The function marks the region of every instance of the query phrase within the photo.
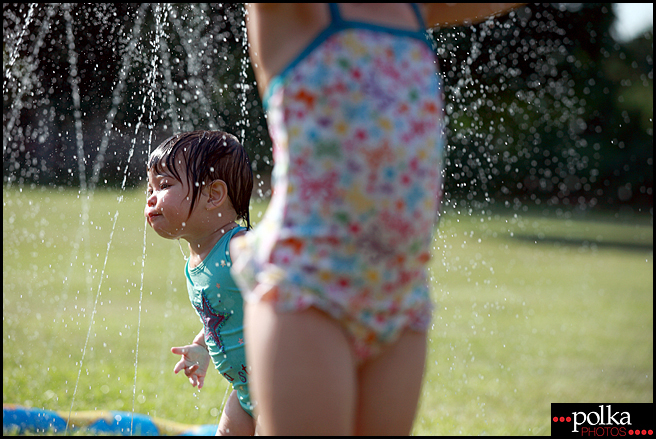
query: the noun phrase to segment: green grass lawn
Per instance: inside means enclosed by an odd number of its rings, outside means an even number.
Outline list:
[[[616,218],[612,215],[502,211],[468,214],[452,210],[444,214],[436,238],[431,270],[436,307],[423,392],[413,433],[419,435],[452,434],[524,435],[550,433],[550,402],[653,402],[653,223],[651,215]],[[74,410],[130,410],[187,424],[216,423],[226,390],[226,381],[212,370],[201,392],[191,387],[184,376],[171,373],[177,358],[168,349],[190,342],[201,326],[188,300],[183,272],[184,261],[177,242],[167,241],[146,230],[142,213],[145,197],[141,191],[112,192],[98,191],[88,203],[88,227],[80,227],[83,202],[73,190],[3,190],[3,402],[63,411]],[[256,202],[250,217],[256,222],[266,204]]]

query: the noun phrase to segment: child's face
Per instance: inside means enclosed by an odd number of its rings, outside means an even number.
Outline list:
[[[172,174],[164,170],[157,174],[151,168],[148,173],[147,204],[144,211],[146,219],[155,232],[164,238],[177,239],[184,236],[188,230],[190,201],[190,193],[187,186],[174,178]],[[180,175],[182,181],[187,182],[186,172],[182,171]]]

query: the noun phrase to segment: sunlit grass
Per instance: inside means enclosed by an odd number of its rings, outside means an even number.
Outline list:
[[[439,232],[432,270],[438,306],[431,335],[426,383],[414,434],[492,434],[497,435],[550,434],[550,402],[653,402],[653,227],[649,218],[620,221],[598,216],[579,220],[576,215],[546,216],[527,214],[517,217],[508,212],[498,215],[462,216],[447,214]]]
[[[422,398],[413,433],[422,435],[445,434],[549,434],[551,402],[653,402],[653,226],[651,217],[615,219],[611,216],[523,212],[501,211],[470,214],[446,211],[437,235],[431,269],[436,307]],[[200,392],[190,386],[185,377],[171,373],[176,360],[169,347],[190,342],[201,326],[188,300],[183,272],[184,260],[177,242],[167,241],[147,230],[144,260],[143,194],[139,191],[118,193],[97,191],[90,202],[88,229],[79,225],[82,202],[74,191],[3,190],[3,402],[55,410],[127,410],[188,424],[209,424],[217,421],[227,382],[213,371]],[[266,203],[255,203],[251,217],[256,223]]]

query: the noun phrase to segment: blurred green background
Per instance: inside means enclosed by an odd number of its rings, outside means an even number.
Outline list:
[[[653,28],[628,41],[616,39],[611,29],[616,16],[613,3],[528,4],[507,15],[468,27],[430,30],[443,76],[447,140],[444,211],[436,236],[431,269],[435,311],[424,389],[413,434],[549,434],[551,402],[653,402]],[[154,236],[143,220],[145,161],[148,151],[176,131],[219,128],[235,133],[247,147],[256,177],[251,217],[256,223],[270,196],[271,142],[247,53],[243,6],[234,4],[3,4],[3,402],[55,410],[128,410],[195,425],[217,422],[227,383],[215,372],[200,393],[171,371],[176,360],[169,347],[189,343],[201,325],[188,302],[179,244]]]
[[[431,266],[431,291],[436,304],[421,404],[413,432],[417,434],[549,434],[551,402],[653,402],[653,226],[651,216],[581,213],[575,210],[555,212],[535,210],[519,214],[508,208],[475,213],[446,210],[436,235]],[[192,425],[216,423],[228,383],[212,369],[201,392],[191,387],[184,376],[172,374],[177,355],[170,354],[170,347],[189,343],[202,327],[188,300],[183,273],[184,260],[177,242],[164,240],[147,229],[142,215],[145,197],[141,191],[97,191],[89,202],[89,229],[80,225],[81,200],[74,190],[3,190],[3,402],[55,410],[129,410]],[[250,216],[256,223],[267,203],[255,202]]]

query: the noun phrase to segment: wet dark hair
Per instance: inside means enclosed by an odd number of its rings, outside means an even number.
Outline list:
[[[249,213],[249,204],[253,186],[253,174],[246,151],[234,135],[221,131],[208,131],[201,130],[176,134],[163,141],[148,157],[147,169],[159,173],[165,170],[182,183],[179,164],[186,170],[188,183],[192,194],[189,216],[193,210],[196,203],[201,195],[202,186],[211,183],[217,179],[226,182],[229,198],[237,214],[237,219],[242,219],[246,222],[247,228],[251,228]]]

